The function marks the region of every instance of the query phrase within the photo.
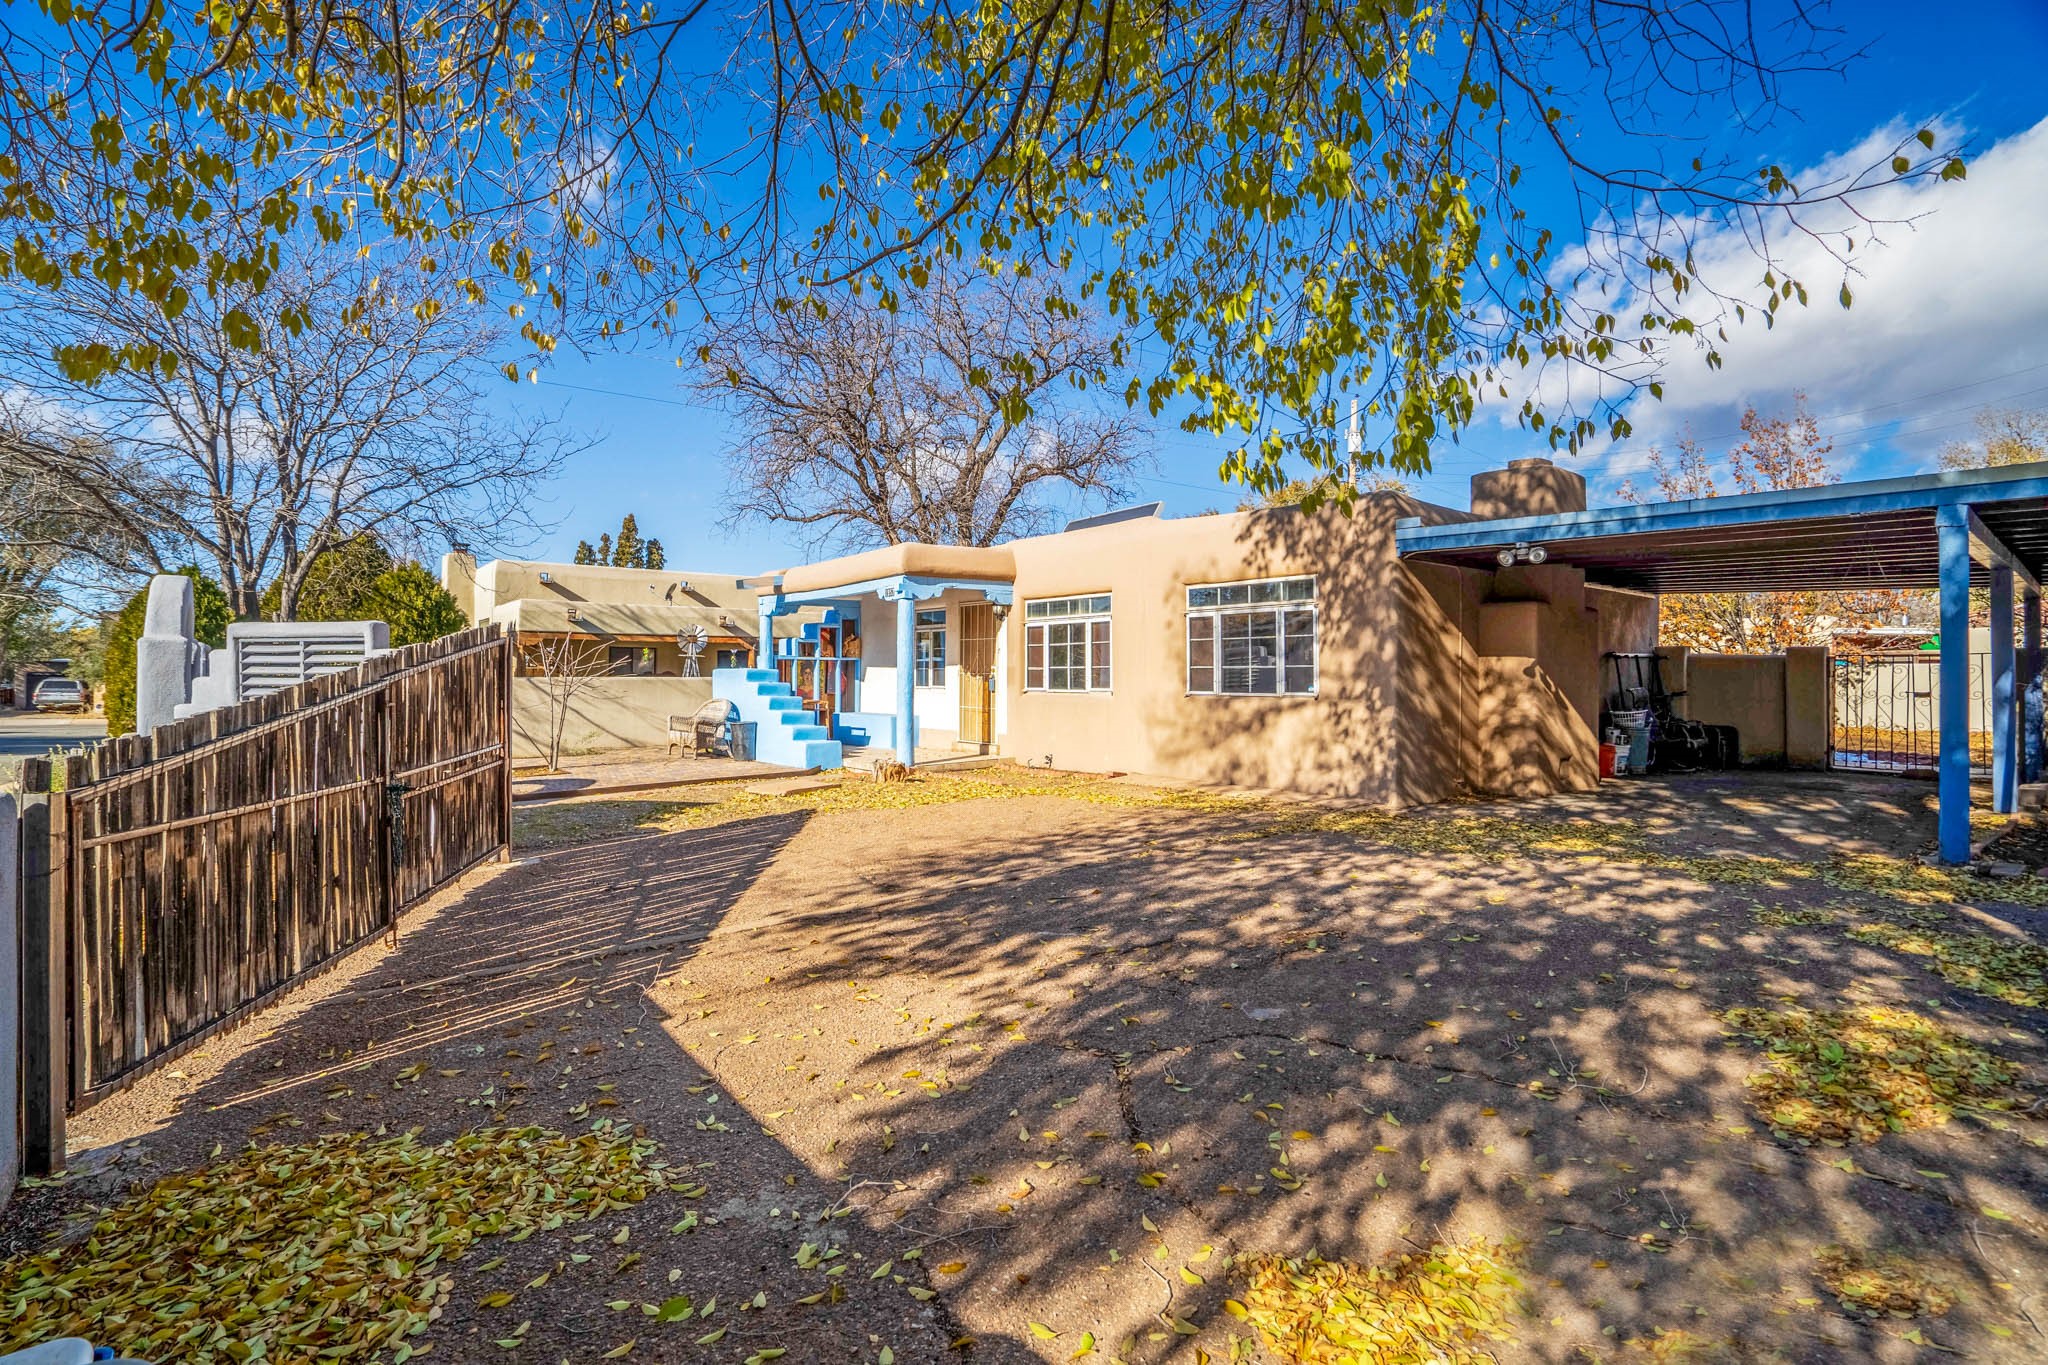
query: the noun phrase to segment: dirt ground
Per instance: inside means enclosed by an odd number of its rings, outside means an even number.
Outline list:
[[[599,1116],[634,1124],[703,1187],[465,1257],[433,1346],[442,1360],[828,1361],[1283,1360],[1230,1310],[1257,1253],[1360,1261],[1479,1239],[1508,1247],[1522,1285],[1506,1342],[1478,1343],[1504,1361],[2039,1360],[2048,1355],[2048,1046],[2036,977],[1973,990],[1923,952],[1849,932],[1865,922],[2010,945],[2045,939],[2042,884],[1927,872],[1911,859],[1933,833],[1926,785],[1860,777],[1713,775],[1610,788],[1596,795],[1384,817],[1021,774],[972,774],[778,799],[703,788],[521,810],[522,858],[411,919],[395,947],[369,950],[281,1010],[78,1118],[78,1174],[16,1198],[5,1237],[16,1249],[80,1227],[121,1188],[247,1142],[419,1126],[430,1139],[501,1121],[577,1130]],[[1745,1084],[1766,1058],[1721,1012],[1794,1006],[1909,1009],[2022,1068],[2010,1106],[1863,1141],[1805,1143],[1775,1133]],[[1826,1247],[1884,1256],[1954,1299],[1945,1314],[1908,1318],[1854,1313],[1816,1275]],[[682,1290],[719,1307],[689,1325],[655,1325],[633,1307]]]

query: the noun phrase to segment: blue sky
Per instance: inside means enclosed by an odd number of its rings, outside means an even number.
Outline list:
[[[1855,307],[1844,314],[1832,301],[1841,272],[1817,261],[1809,278],[1816,304],[1766,332],[1753,326],[1735,334],[1720,372],[1681,358],[1666,378],[1665,401],[1632,410],[1637,438],[1576,462],[1602,501],[1653,445],[1690,430],[1715,450],[1729,444],[1744,404],[1785,409],[1800,390],[1837,444],[1834,464],[1847,477],[1873,477],[1930,468],[1942,441],[1969,435],[1972,414],[1986,404],[2048,408],[2048,83],[2048,5],[2032,0],[1942,6],[1861,0],[1835,11],[1870,52],[1842,77],[1817,77],[1790,92],[1797,119],[1781,119],[1769,134],[1768,156],[1789,168],[1816,166],[1884,136],[1937,121],[1964,134],[1973,153],[1969,178],[1959,186],[1899,193],[1888,206],[1897,223],[1864,251]],[[480,553],[567,559],[577,539],[615,528],[623,512],[635,512],[643,534],[660,537],[673,567],[750,573],[806,559],[801,534],[770,525],[722,526],[726,418],[685,390],[672,351],[556,357],[534,384],[504,391],[507,406],[555,411],[594,444],[555,479],[544,514],[559,529],[529,545],[478,545]],[[1239,493],[1215,478],[1222,445],[1161,422],[1154,436],[1158,468],[1141,482],[1141,494],[1178,515],[1234,505]],[[1414,482],[1426,498],[1462,508],[1471,472],[1543,450],[1540,440],[1483,412],[1461,444],[1438,451],[1433,474]]]

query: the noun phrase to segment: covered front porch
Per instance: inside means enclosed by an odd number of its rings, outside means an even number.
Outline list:
[[[999,731],[1001,629],[1013,599],[1014,563],[1005,549],[906,544],[745,580],[758,591],[759,638],[772,644],[762,664],[713,687],[758,725],[757,751],[770,761],[784,738],[801,744],[802,766],[842,767],[848,749],[872,756],[887,753],[909,767],[949,753],[993,753]],[[777,619],[801,614],[800,623],[777,630]]]

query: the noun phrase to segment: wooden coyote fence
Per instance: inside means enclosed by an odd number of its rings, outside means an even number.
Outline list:
[[[402,910],[510,845],[512,640],[491,625],[391,653],[258,699],[106,743],[66,762],[62,789],[53,792],[48,761],[25,764],[23,918],[25,1166],[34,1171],[62,1166],[62,1121],[224,1029],[395,923]]]

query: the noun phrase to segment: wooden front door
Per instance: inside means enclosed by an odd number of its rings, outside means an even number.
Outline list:
[[[959,609],[959,716],[958,737],[960,743],[987,746],[993,743],[993,718],[996,677],[996,624],[993,604],[963,604]]]

